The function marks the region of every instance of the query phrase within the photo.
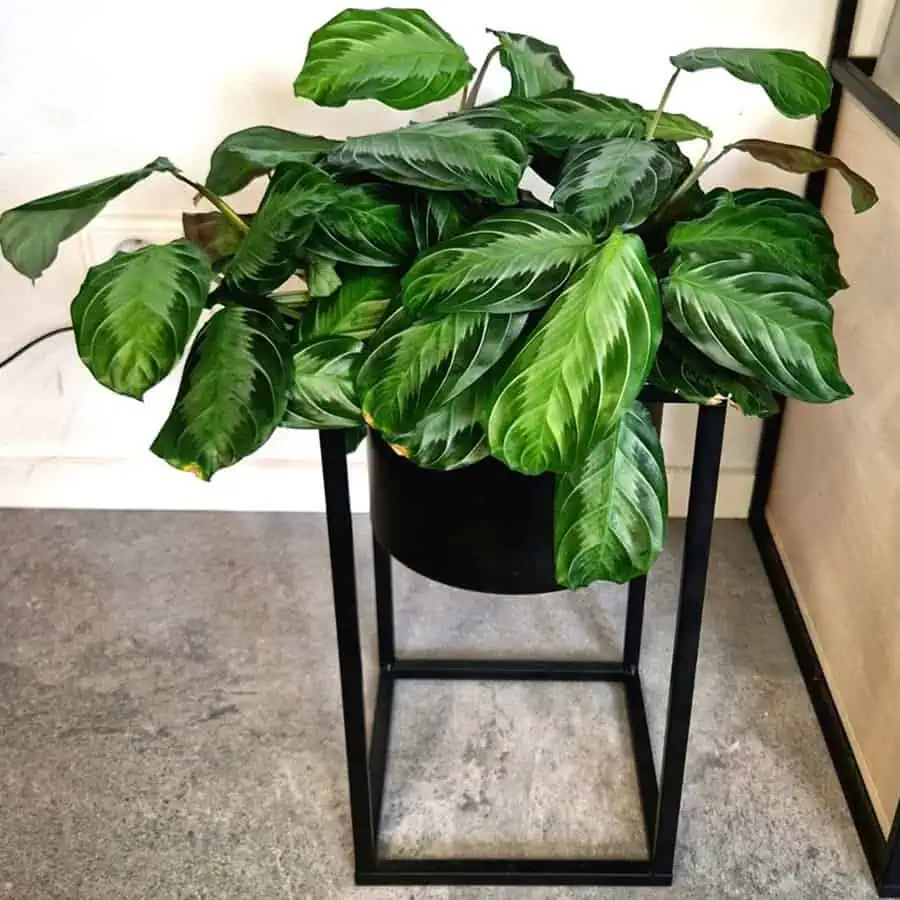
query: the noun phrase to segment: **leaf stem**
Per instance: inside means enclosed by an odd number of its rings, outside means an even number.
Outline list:
[[[245,235],[250,229],[237,212],[223,199],[200,184],[187,177],[180,170],[173,168],[170,173],[177,179],[190,186],[206,199],[238,230]]]
[[[463,86],[460,102],[459,109],[461,111],[465,109],[468,96],[468,84]]]
[[[676,68],[669,80],[662,96],[658,107],[654,115],[647,128],[646,137],[647,140],[652,140],[660,123],[665,107],[681,70]]]
[[[500,50],[500,46],[498,43],[487,55],[473,83],[472,88],[465,101],[463,109],[470,109],[474,107],[481,87],[490,63]]]

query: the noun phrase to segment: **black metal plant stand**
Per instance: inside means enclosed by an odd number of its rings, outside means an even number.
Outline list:
[[[640,657],[646,578],[629,583],[623,658],[615,661],[578,661],[398,658],[395,649],[390,554],[374,540],[374,563],[379,669],[373,727],[367,736],[352,526],[344,434],[338,431],[320,433],[340,671],[357,884],[670,885],[672,880],[720,460],[726,408],[700,406],[694,451],[661,774],[657,779],[640,676]],[[383,858],[379,853],[379,825],[389,746],[394,687],[398,679],[519,680],[618,683],[624,687],[648,851],[644,858],[625,859]],[[684,402],[676,397],[646,388],[642,398],[652,402]]]

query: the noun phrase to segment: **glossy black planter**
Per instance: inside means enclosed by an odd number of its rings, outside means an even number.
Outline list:
[[[531,477],[516,473],[491,458],[468,467],[448,472],[422,469],[395,453],[378,433],[370,431],[368,443],[370,510],[373,531],[379,544],[401,563],[430,579],[455,587],[484,592],[507,594],[533,594],[561,590],[554,577],[553,514],[554,475]]]

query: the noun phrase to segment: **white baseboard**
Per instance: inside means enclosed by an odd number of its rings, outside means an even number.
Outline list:
[[[147,459],[100,459],[53,457],[37,459],[0,458],[0,507],[122,509],[324,511],[324,497],[319,463],[311,460],[249,459],[236,468],[219,472],[209,484],[175,471],[149,454]],[[716,511],[718,518],[746,518],[753,482],[752,470],[722,468]],[[365,512],[369,509],[365,457],[356,453],[348,462],[353,511]],[[682,517],[686,513],[690,471],[686,467],[669,470],[671,516]]]

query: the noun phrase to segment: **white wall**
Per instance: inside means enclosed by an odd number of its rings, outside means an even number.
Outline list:
[[[157,0],[152,5],[114,0],[3,0],[0,13],[0,209],[81,182],[138,166],[162,153],[201,180],[212,148],[228,132],[261,122],[336,137],[402,125],[410,116],[368,102],[325,111],[292,97],[292,82],[302,63],[308,34],[342,7],[340,2]],[[143,405],[115,396],[94,384],[76,359],[71,340],[64,336],[42,346],[0,374],[0,505],[259,508],[317,508],[321,504],[314,434],[279,433],[257,457],[203,485],[169,468],[146,451],[176,387],[172,380],[152,391]],[[825,58],[835,3],[830,0],[693,0],[587,4],[580,0],[528,5],[517,0],[431,0],[422,5],[467,48],[476,65],[492,44],[484,26],[531,33],[560,45],[580,87],[624,96],[654,106],[669,74],[668,55],[700,45],[791,46]],[[67,321],[67,307],[87,266],[107,257],[120,240],[133,236],[167,240],[178,233],[180,211],[190,206],[190,190],[159,175],[114,203],[85,233],[64,245],[57,265],[34,286],[0,263],[0,355],[44,329]],[[781,120],[759,89],[733,81],[721,72],[682,77],[670,105],[713,126],[719,144],[750,135],[808,143],[814,122]],[[720,513],[741,516],[746,511],[758,434],[757,423],[733,414],[728,429]],[[676,510],[683,505],[694,413],[681,408],[669,411],[664,436]],[[717,181],[730,186],[774,183],[799,191],[801,182],[735,156],[718,167]],[[867,29],[877,35],[888,1],[866,3]],[[496,68],[486,82],[485,99],[505,91],[504,73]],[[356,495],[365,502],[361,456],[354,466]]]

